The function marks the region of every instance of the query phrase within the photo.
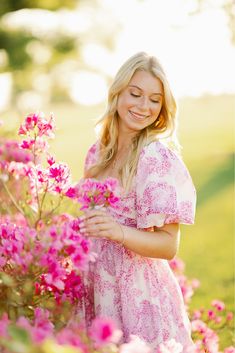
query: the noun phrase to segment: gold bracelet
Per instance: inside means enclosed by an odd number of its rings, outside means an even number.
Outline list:
[[[125,234],[123,229],[121,225],[118,223],[122,233],[122,241],[118,243],[122,246],[124,246],[125,238]]]

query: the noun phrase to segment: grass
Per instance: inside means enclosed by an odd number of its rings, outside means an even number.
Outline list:
[[[180,108],[179,115],[180,119],[179,132],[180,140],[183,147],[182,153],[186,164],[189,169],[197,189],[198,199],[196,221],[194,226],[182,226],[182,234],[179,255],[186,263],[186,274],[191,278],[198,278],[202,284],[193,297],[191,307],[196,308],[203,306],[208,307],[211,301],[216,298],[224,301],[229,310],[234,310],[234,243],[233,205],[234,191],[233,187],[234,171],[234,127],[233,118],[235,111],[234,96],[206,96],[199,99],[188,98],[180,101]],[[46,113],[51,111],[55,113],[58,129],[56,139],[51,146],[56,155],[57,159],[68,163],[71,168],[74,181],[78,180],[82,175],[84,159],[88,147],[95,141],[94,122],[102,113],[104,109],[103,105],[96,107],[80,107],[69,104],[58,104],[47,108]],[[7,112],[0,117],[12,126],[16,121],[16,114]],[[222,346],[231,344],[228,334],[224,333],[222,337]]]

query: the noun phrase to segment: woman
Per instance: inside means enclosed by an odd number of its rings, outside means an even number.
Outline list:
[[[127,341],[130,334],[137,335],[155,349],[162,343],[173,338],[182,344],[184,351],[193,344],[190,335],[190,324],[186,313],[180,288],[167,262],[174,257],[178,249],[180,237],[180,223],[193,224],[194,218],[196,193],[190,175],[180,157],[162,142],[167,134],[174,142],[176,125],[176,104],[164,72],[157,59],[141,52],[133,56],[120,68],[109,90],[108,109],[101,120],[102,126],[100,139],[88,150],[85,166],[85,176],[102,180],[108,177],[117,177],[125,191],[117,209],[88,210],[85,214],[82,231],[89,236],[94,238],[94,246],[99,258],[90,269],[88,301],[86,309],[87,320],[91,319],[95,316],[111,317],[123,332],[123,340]]]

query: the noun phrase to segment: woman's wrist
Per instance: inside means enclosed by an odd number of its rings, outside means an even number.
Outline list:
[[[124,246],[125,240],[125,232],[124,227],[120,224],[118,222],[118,225],[120,229],[121,233],[120,231],[120,234],[118,242],[121,246]]]

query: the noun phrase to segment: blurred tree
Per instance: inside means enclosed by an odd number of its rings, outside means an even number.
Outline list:
[[[1,0],[0,12],[0,16],[6,13],[18,10],[25,8],[38,8],[51,10],[55,10],[62,7],[70,8],[74,8],[79,2],[79,0],[27,0]]]
[[[100,0],[16,0],[1,0],[0,21],[0,74],[6,72],[10,73],[13,84],[13,93],[11,103],[22,114],[26,106],[29,102],[35,109],[39,109],[53,100],[66,100],[71,98],[70,90],[74,73],[85,69],[97,71],[94,67],[90,68],[84,61],[81,54],[83,47],[90,42],[104,47],[111,52],[112,51],[115,34],[118,29],[118,19],[104,7],[100,6]],[[107,19],[106,23],[103,18]]]
[[[225,13],[227,17],[228,21],[228,25],[230,32],[230,36],[231,42],[234,46],[235,44],[235,1],[233,0],[223,0],[219,1],[209,0],[196,0],[195,5],[196,5],[194,10],[189,13],[189,15],[196,15],[201,12],[208,8],[215,8],[213,7],[221,8]]]

